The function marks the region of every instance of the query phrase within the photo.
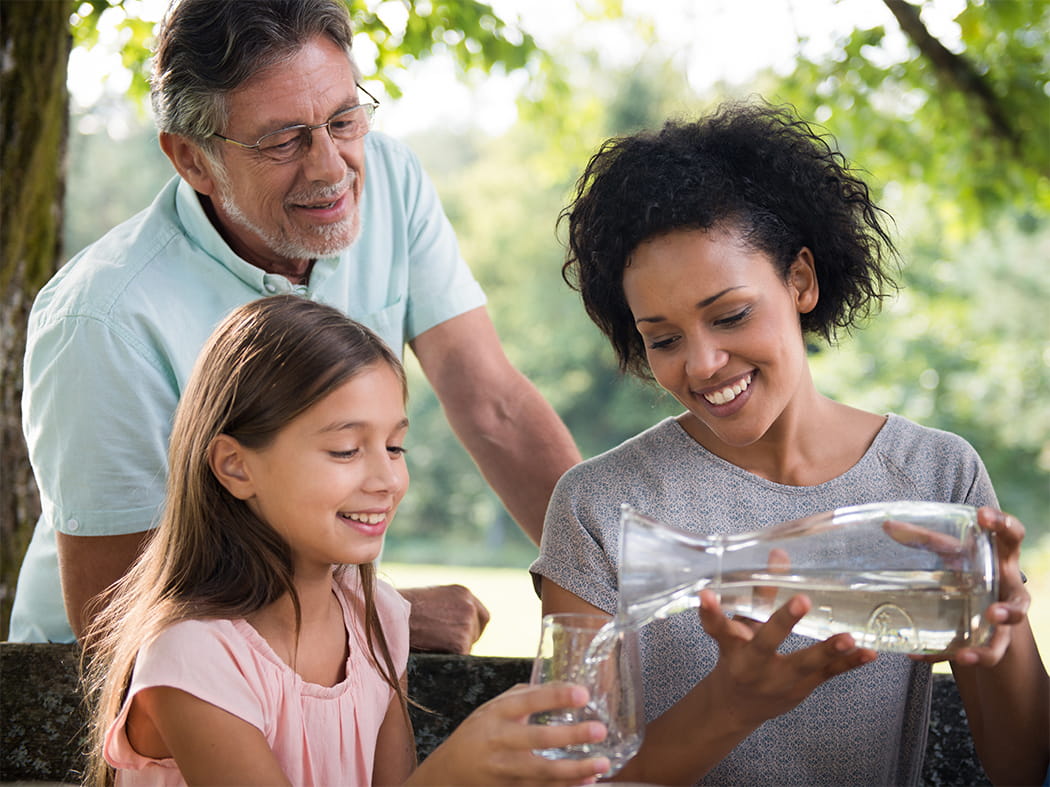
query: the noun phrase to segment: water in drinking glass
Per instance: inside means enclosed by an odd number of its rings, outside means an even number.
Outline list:
[[[549,725],[576,724],[594,719],[604,724],[609,732],[603,741],[534,751],[547,759],[581,759],[604,756],[610,760],[610,770],[604,775],[613,776],[636,753],[641,745],[644,727],[637,634],[633,629],[609,633],[608,616],[567,613],[543,616],[539,649],[533,668],[531,684],[559,681],[582,685],[588,689],[591,698],[585,707],[557,709],[534,714],[529,723]],[[587,655],[598,631],[603,631],[605,643],[598,654]]]

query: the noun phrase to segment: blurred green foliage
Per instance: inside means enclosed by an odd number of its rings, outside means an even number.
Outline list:
[[[699,96],[686,82],[679,63],[653,49],[631,65],[611,69],[598,53],[576,50],[570,40],[540,53],[531,37],[499,21],[483,3],[416,3],[402,31],[386,28],[375,11],[352,2],[356,24],[377,42],[381,64],[400,65],[446,46],[464,69],[526,69],[530,79],[517,124],[499,138],[434,129],[409,141],[433,176],[470,265],[488,293],[490,309],[510,358],[532,379],[564,418],[586,457],[603,451],[679,409],[655,387],[620,377],[610,350],[561,276],[563,250],[556,221],[586,160],[605,138],[711,109],[724,97],[760,93],[771,101],[791,103],[833,135],[848,158],[864,169],[878,199],[897,219],[903,291],[865,328],[833,348],[817,347],[812,360],[818,388],[837,399],[878,412],[894,412],[963,435],[982,453],[1004,507],[1023,518],[1034,539],[1050,533],[1050,256],[1050,4],[1044,0],[970,0],[955,20],[960,37],[951,50],[981,74],[1010,119],[1010,136],[994,131],[976,98],[944,81],[913,44],[901,57],[884,29],[854,30],[819,62],[799,58],[791,74],[762,73],[748,85],[720,85]],[[410,363],[410,463],[414,485],[386,547],[389,560],[525,566],[536,552],[509,518],[449,429],[418,368]],[[100,137],[72,138],[67,247],[72,252],[144,205],[170,170],[156,152],[152,131],[143,130],[117,147]],[[613,1],[589,6],[598,19],[614,18],[623,10]],[[138,193],[127,189],[128,156],[136,162]],[[648,35],[644,18],[633,20],[636,35]]]
[[[345,0],[350,12],[354,33],[368,38],[376,49],[377,77],[394,98],[401,96],[397,74],[413,62],[440,52],[449,54],[464,71],[491,72],[495,70],[510,71],[527,67],[537,67],[550,56],[538,48],[531,35],[501,18],[489,4],[475,0],[430,0],[408,3],[386,2],[382,0]],[[131,98],[142,99],[148,95],[149,58],[155,23],[135,15],[141,6],[134,0],[83,0],[71,19],[75,45],[89,47],[98,43],[100,22],[104,14],[117,15],[123,65],[132,72]]]
[[[954,234],[979,230],[1004,208],[1017,209],[1019,217],[1050,212],[1050,2],[1044,0],[969,0],[953,21],[958,38],[942,56],[955,58],[939,66],[910,39],[902,58],[889,34],[901,32],[880,27],[855,30],[839,41],[831,55],[816,62],[800,58],[790,76],[766,83],[774,99],[795,104],[803,117],[818,119],[834,131],[841,144],[883,182],[921,183],[926,190],[928,211],[942,220],[942,228]],[[934,6],[928,1],[915,7]]]

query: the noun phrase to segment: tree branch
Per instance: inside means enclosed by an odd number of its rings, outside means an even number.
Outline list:
[[[882,0],[896,19],[902,30],[932,65],[937,78],[948,86],[976,98],[996,135],[1007,141],[1016,150],[1020,142],[1019,135],[1007,118],[998,99],[987,82],[968,59],[952,52],[930,33],[921,19],[919,8],[904,0]]]

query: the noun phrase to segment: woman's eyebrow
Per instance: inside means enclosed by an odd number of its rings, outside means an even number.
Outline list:
[[[704,308],[716,302],[720,298],[731,291],[742,288],[739,286],[729,287],[702,300],[696,304],[696,308]],[[636,319],[636,324],[641,323],[656,323],[665,321],[667,319],[661,315],[655,315],[648,317],[644,317]]]

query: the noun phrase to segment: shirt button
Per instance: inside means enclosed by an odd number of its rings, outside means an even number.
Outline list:
[[[80,522],[74,518],[67,521],[67,529],[71,532],[76,532],[80,527]]]
[[[264,289],[271,294],[276,293],[277,289],[274,284],[270,283],[266,283]]]

